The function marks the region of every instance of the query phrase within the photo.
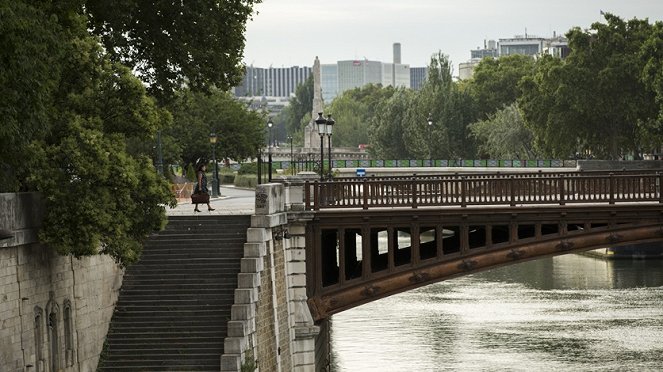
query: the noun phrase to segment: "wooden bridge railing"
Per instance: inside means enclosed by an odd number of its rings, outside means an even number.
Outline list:
[[[372,178],[307,182],[305,189],[306,209],[311,210],[342,208],[368,208],[438,206],[501,205],[543,204],[590,203],[605,203],[654,201],[663,203],[661,188],[663,173],[654,171],[610,173],[599,172],[589,173],[552,173],[486,174],[410,177]]]

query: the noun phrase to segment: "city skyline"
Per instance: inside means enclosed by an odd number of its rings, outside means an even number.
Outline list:
[[[541,37],[564,34],[572,27],[590,28],[592,22],[605,22],[600,11],[613,13],[623,19],[648,18],[651,23],[663,20],[663,2],[650,0],[637,0],[626,2],[615,0],[573,2],[569,0],[560,0],[554,3],[519,0],[508,0],[496,3],[489,0],[468,1],[459,6],[455,2],[428,0],[413,0],[407,3],[393,0],[376,0],[324,2],[320,0],[269,0],[255,6],[253,19],[247,23],[246,44],[243,61],[248,65],[267,67],[311,66],[317,55],[323,64],[352,59],[392,62],[392,43],[400,43],[402,47],[402,63],[415,67],[427,66],[431,56],[439,51],[449,56],[454,70],[454,75],[458,75],[458,64],[470,60],[470,49],[483,48],[484,40],[507,38],[526,34]]]

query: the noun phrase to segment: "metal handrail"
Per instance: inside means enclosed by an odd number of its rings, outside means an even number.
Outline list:
[[[305,204],[307,210],[350,208],[359,208],[363,209],[393,207],[455,206],[466,207],[470,205],[498,205],[551,204],[564,205],[568,203],[605,203],[654,201],[663,202],[663,196],[660,189],[663,173],[659,171],[628,171],[619,173],[596,172],[584,172],[499,174],[449,175],[441,176],[346,179],[330,181],[306,182]]]

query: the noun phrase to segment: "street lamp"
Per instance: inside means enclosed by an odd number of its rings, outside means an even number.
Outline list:
[[[220,193],[219,190],[218,164],[216,157],[215,149],[218,137],[215,132],[212,132],[209,137],[209,140],[212,147],[212,155],[214,163],[214,177],[212,183],[212,197],[218,197]]]
[[[433,121],[432,116],[429,112],[429,115],[427,119],[428,127],[428,144],[430,163],[431,168],[433,165],[431,142],[432,134],[432,129]]]
[[[324,140],[323,140],[326,130],[327,120],[323,116],[322,112],[318,113],[318,118],[314,121],[317,125],[318,132],[320,136],[320,181],[324,180]]]
[[[272,182],[272,131],[273,123],[271,117],[270,117],[267,124],[269,131],[268,155],[268,182]]]
[[[288,137],[287,135],[287,140],[289,141],[290,145],[290,168],[292,171],[293,176],[295,174],[294,165],[293,146],[293,137],[289,135]]]
[[[331,114],[328,114],[326,124],[326,133],[328,136],[328,148],[329,166],[329,170],[328,179],[332,181],[332,154],[331,145],[332,147],[331,141],[332,137],[333,125],[336,123],[333,119]]]

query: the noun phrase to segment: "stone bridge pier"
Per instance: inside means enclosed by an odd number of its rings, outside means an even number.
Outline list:
[[[303,210],[303,182],[285,182],[259,185],[256,190],[255,213],[251,218],[251,226],[247,232],[247,242],[244,247],[244,257],[241,261],[241,270],[228,325],[228,335],[225,341],[225,353],[221,358],[221,371],[253,370],[260,371],[315,371],[316,339],[321,329],[315,325],[308,307],[306,294],[305,227],[312,214]]]

